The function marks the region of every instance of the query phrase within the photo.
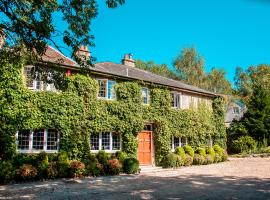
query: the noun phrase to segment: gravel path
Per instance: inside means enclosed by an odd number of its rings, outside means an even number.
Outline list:
[[[173,200],[180,199],[244,199],[257,199],[270,200],[270,158],[230,158],[228,162],[203,166],[195,166],[182,168],[175,170],[166,170],[159,172],[136,175],[125,175],[110,177],[101,177],[95,178],[91,177],[83,179],[75,180],[70,179],[68,180],[61,179],[61,180],[0,186],[0,199],[77,199],[81,200],[86,199],[114,199],[118,200],[127,199],[169,199]]]

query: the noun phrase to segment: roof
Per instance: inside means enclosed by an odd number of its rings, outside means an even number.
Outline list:
[[[149,83],[153,83],[161,85],[189,91],[198,93],[210,96],[215,96],[216,94],[197,87],[186,84],[182,82],[167,78],[144,70],[129,66],[115,63],[111,62],[102,62],[94,64],[94,67],[89,67],[89,70],[96,73],[100,73],[110,75],[121,77],[127,79],[141,80]],[[81,67],[73,60],[67,57],[60,52],[53,48],[48,46],[46,53],[42,57],[44,62],[48,62],[57,63],[68,67],[79,68]]]

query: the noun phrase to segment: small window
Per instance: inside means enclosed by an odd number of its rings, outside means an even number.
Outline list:
[[[111,100],[116,98],[116,95],[114,87],[116,83],[116,81],[109,80],[103,79],[99,79],[98,82],[99,87],[98,96],[100,98],[109,99]]]
[[[102,135],[102,144],[101,149],[104,150],[110,150],[110,132],[103,132]]]
[[[172,137],[172,148],[173,152],[177,147],[182,147],[186,145],[187,145],[187,138],[185,137]]]
[[[171,100],[171,106],[174,108],[180,108],[181,106],[181,94],[176,92],[172,92],[171,94],[171,98],[172,102]]]
[[[149,89],[144,87],[142,89],[142,100],[143,104],[149,104]]]
[[[96,135],[92,134],[91,137],[91,150],[99,150],[99,135]]]
[[[174,137],[174,148],[181,146],[181,139],[178,137]]]
[[[112,150],[120,150],[121,146],[121,144],[120,135],[116,133],[112,133]]]
[[[152,131],[152,124],[147,124],[145,125],[143,130],[148,131]]]
[[[47,150],[57,150],[58,146],[58,132],[54,129],[48,129],[47,136]]]
[[[233,107],[233,113],[236,114],[240,114],[240,111],[238,107]]]
[[[34,131],[33,136],[33,149],[36,150],[43,150],[44,148],[44,129],[42,129]]]

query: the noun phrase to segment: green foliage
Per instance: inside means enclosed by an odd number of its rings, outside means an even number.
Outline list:
[[[213,148],[215,152],[215,157],[214,162],[221,162],[222,160],[223,153],[223,149],[218,145],[214,145]]]
[[[206,149],[206,153],[210,155],[213,161],[214,161],[215,157],[215,150],[211,147]]]
[[[193,164],[196,165],[201,165],[205,164],[206,160],[205,156],[200,155],[196,153],[195,155],[194,153]]]
[[[204,148],[199,147],[197,148],[196,149],[195,153],[204,157],[206,157],[206,149]]]
[[[69,159],[67,155],[67,153],[62,151],[62,152],[59,153],[57,160],[57,164],[58,170],[57,168],[58,174],[58,176],[62,178],[67,177],[68,177],[69,173],[70,160]]]
[[[117,151],[115,154],[116,157],[122,164],[127,157],[127,154],[125,152],[121,151]]]
[[[103,165],[104,166],[106,166],[108,163],[109,158],[110,160],[110,155],[104,151],[102,149],[101,152],[100,150],[96,156],[97,160],[98,158],[99,163]]]
[[[137,159],[133,158],[127,158],[124,160],[123,167],[123,172],[129,174],[133,174],[138,173],[139,169],[139,161]]]
[[[239,139],[233,141],[232,147],[232,151],[235,153],[246,153],[253,152],[256,148],[257,144],[255,140],[252,137],[248,136],[242,136],[238,138]]]
[[[185,151],[183,147],[177,147],[175,150],[175,154],[179,155],[182,159],[183,160],[185,160]]]
[[[177,160],[180,158],[181,160],[180,156],[177,155],[173,153],[170,153],[164,157],[162,161],[162,167],[165,168],[172,168],[176,167],[178,163],[177,164]]]
[[[214,159],[215,157],[213,158],[210,154],[207,154],[205,158],[205,163],[204,164],[212,164],[214,162]],[[214,156],[216,156],[214,155]]]
[[[189,155],[193,158],[194,156],[194,151],[192,147],[188,145],[186,145],[182,148],[184,148],[185,153]]]
[[[16,170],[16,179],[20,180],[21,181],[33,181],[36,177],[38,172],[36,168],[33,166],[29,164],[25,164],[21,166],[20,165],[19,169]]]
[[[47,178],[52,179],[54,179],[58,177],[58,171],[57,162],[51,162],[48,164],[47,171]]]
[[[5,184],[11,182],[13,179],[15,174],[15,170],[12,165],[12,162],[10,161],[0,161],[0,184]]]

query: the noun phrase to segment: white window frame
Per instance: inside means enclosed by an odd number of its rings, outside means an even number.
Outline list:
[[[174,140],[175,136],[172,136],[172,149],[170,150],[175,151],[176,148],[178,147],[182,147],[188,144],[188,140],[187,137],[176,137],[180,139],[179,144],[180,145],[175,147],[174,144]],[[185,142],[181,141],[185,138]]]
[[[99,87],[98,90],[98,94],[97,95],[98,99],[114,100],[116,100],[116,93],[114,97],[115,98],[109,98],[109,91],[108,93],[109,89],[109,81],[112,81],[116,83],[114,84],[118,83],[114,80],[108,79],[95,79],[98,81],[96,82],[101,81],[106,81],[105,96],[106,97],[100,97],[99,94]]]
[[[22,153],[38,153],[42,152],[51,153],[55,153],[59,152],[59,148],[60,136],[59,132],[57,130],[57,149],[55,150],[47,150],[47,143],[48,129],[42,129],[40,130],[44,130],[43,145],[43,149],[41,150],[37,150],[33,149],[33,137],[34,131],[30,130],[29,142],[29,146],[28,150],[24,150],[18,149],[18,135],[19,131],[16,132],[16,148],[17,152]]]
[[[93,153],[97,153],[101,150],[103,150],[102,148],[102,133],[110,133],[110,149],[108,150],[104,150],[107,153],[116,153],[118,151],[122,150],[122,139],[121,134],[119,134],[120,140],[120,149],[118,150],[113,150],[112,148],[113,140],[112,142],[113,137],[112,137],[115,132],[111,132],[107,131],[109,132],[103,131],[105,132],[101,132],[98,134],[99,138],[99,146],[98,150],[92,150],[91,148],[91,152]],[[90,137],[90,148],[91,146],[91,135]]]
[[[149,105],[150,103],[150,93],[149,88],[145,87],[142,87],[141,92],[142,104],[145,105]],[[147,93],[146,95],[147,101],[147,103],[144,102],[143,90],[146,89]]]
[[[239,107],[234,106],[232,110],[233,110],[233,114],[235,115],[239,115],[240,114],[240,110]],[[238,112],[234,112],[237,110],[238,110]],[[236,109],[236,110],[235,111],[235,109]]]
[[[179,105],[180,106],[176,106],[176,102],[174,101],[174,106],[173,104],[172,108],[177,109],[181,109],[182,107],[182,93],[180,92],[174,91],[170,93],[174,96],[173,97],[175,101],[177,98],[176,99],[175,95],[179,95],[179,103],[178,101]]]

